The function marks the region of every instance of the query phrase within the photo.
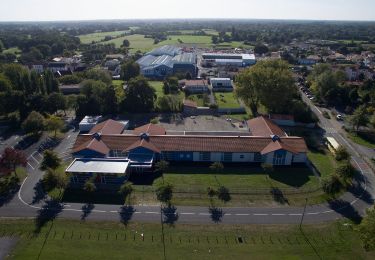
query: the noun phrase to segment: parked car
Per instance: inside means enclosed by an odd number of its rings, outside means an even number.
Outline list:
[[[343,116],[340,114],[339,113],[336,117],[336,118],[338,121],[342,121],[343,120]]]

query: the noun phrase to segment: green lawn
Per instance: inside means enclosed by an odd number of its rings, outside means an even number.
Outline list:
[[[118,100],[122,99],[124,96],[124,92],[123,88],[124,82],[123,80],[112,80],[112,85],[114,86],[117,98],[118,98]]]
[[[188,35],[171,35],[167,36],[167,38],[168,39],[157,44],[159,46],[168,45],[172,45],[187,44],[192,45],[207,46],[211,44],[211,36],[206,36]]]
[[[118,49],[122,44],[124,39],[128,39],[130,43],[130,51],[131,53],[135,53],[137,51],[145,52],[149,51],[157,46],[158,45],[154,45],[154,40],[150,38],[145,38],[144,35],[134,34],[135,35],[124,36],[126,37],[121,37],[108,41],[104,42],[107,43],[114,43]]]
[[[308,168],[303,167],[277,168],[273,173],[269,174],[265,173],[262,168],[250,167],[227,167],[221,172],[217,173],[211,170],[207,167],[179,167],[173,166],[164,175],[164,181],[173,184],[176,190],[195,190],[201,192],[205,192],[208,187],[218,187],[223,185],[234,191],[236,190],[245,192],[249,190],[260,189],[270,189],[271,187],[286,188],[293,188],[310,189],[319,188],[319,181]],[[156,180],[155,185],[157,185],[162,182],[162,177]]]
[[[106,36],[118,37],[120,35],[129,31],[111,31],[109,32],[103,32],[93,33],[81,35],[78,36],[83,44],[89,44],[93,42],[98,42],[104,40]]]
[[[347,136],[354,142],[360,145],[370,148],[374,149],[375,147],[375,143],[372,142],[357,134],[351,133],[347,133]]]
[[[20,49],[17,47],[11,47],[13,48],[6,49],[2,52],[5,54],[6,53],[10,53],[16,55],[16,56],[20,56],[21,52],[22,53],[21,49]]]
[[[163,81],[149,81],[149,83],[156,91],[156,93],[157,97],[161,97],[164,96],[163,87]]]
[[[230,93],[215,93],[215,96],[216,102],[219,108],[239,108],[240,106],[240,105],[233,92],[228,92]]]
[[[203,98],[203,94],[193,94],[195,95],[190,95],[186,98],[195,102],[196,102],[198,107],[204,107],[209,105],[207,103],[206,105]]]
[[[351,226],[344,226],[344,222],[338,222],[327,224],[304,225],[302,233],[296,225],[219,225],[215,224],[201,225],[185,225],[181,224],[169,225],[164,225],[164,236],[162,236],[161,224],[152,224],[130,223],[126,225],[116,222],[98,222],[63,220],[48,222],[41,228],[40,233],[34,233],[34,220],[0,220],[0,231],[3,236],[19,237],[20,239],[10,256],[11,259],[83,259],[225,259],[366,259],[373,259],[375,254],[364,252],[358,234]]]
[[[320,173],[322,177],[325,177],[330,175],[334,173],[336,164],[336,162],[333,156],[330,152],[326,150],[324,153],[313,151],[308,152],[308,158],[314,165]]]

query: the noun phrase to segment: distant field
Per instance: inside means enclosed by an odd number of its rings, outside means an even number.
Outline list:
[[[104,42],[107,43],[113,43],[115,44],[117,48],[121,46],[123,42],[124,39],[128,39],[130,43],[130,51],[131,53],[135,53],[137,51],[145,52],[149,51],[157,46],[153,44],[154,40],[150,38],[145,38],[144,35],[134,34],[135,35],[131,35],[114,39],[109,41]]]
[[[124,33],[129,32],[127,31],[112,31],[110,32],[102,32],[87,34],[78,36],[83,44],[89,44],[93,42],[98,42],[105,39],[106,36],[109,36],[116,37]]]
[[[207,46],[211,44],[211,36],[205,36],[187,35],[172,35],[168,36],[166,41],[161,41],[163,42],[158,43],[158,46],[165,45],[171,45],[186,44],[193,45],[195,44],[199,46]],[[179,40],[180,38],[181,42]]]
[[[216,102],[219,108],[236,108],[240,107],[240,105],[233,92],[229,92],[231,93],[215,93],[215,96]]]

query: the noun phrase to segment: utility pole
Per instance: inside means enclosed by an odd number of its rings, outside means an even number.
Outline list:
[[[307,205],[307,203],[308,199],[306,197],[305,200],[305,204],[304,208],[300,222],[299,227],[299,229],[302,229],[302,225],[306,209]]]

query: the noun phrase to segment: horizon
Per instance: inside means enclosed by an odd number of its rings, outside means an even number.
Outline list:
[[[77,21],[128,20],[183,19],[218,19],[255,20],[259,19],[264,20],[341,21],[359,21],[370,22],[375,21],[375,2],[368,0],[359,0],[354,3],[340,0],[313,0],[254,0],[250,1],[232,0],[228,9],[228,0],[191,0],[188,5],[183,2],[168,0],[161,0],[157,2],[144,0],[133,1],[125,0],[107,0],[104,4],[96,0],[67,0],[56,8],[56,3],[45,0],[19,0],[8,3],[6,7],[0,10],[0,22],[56,22]]]

